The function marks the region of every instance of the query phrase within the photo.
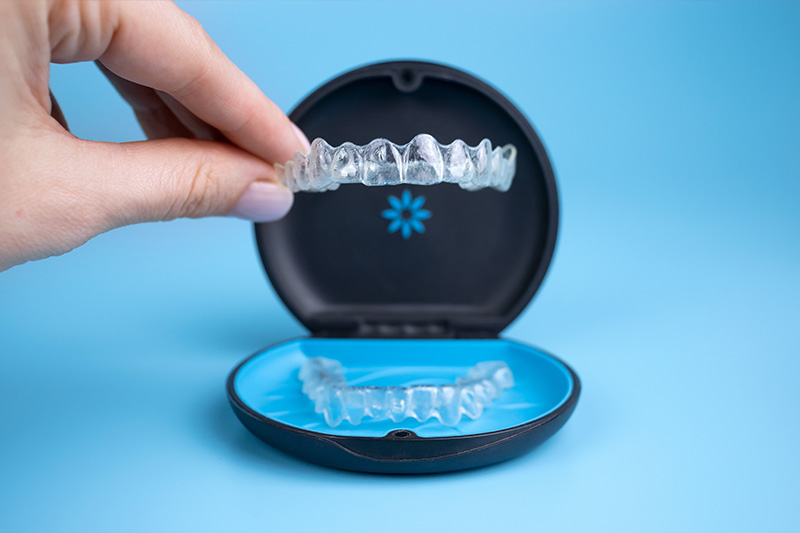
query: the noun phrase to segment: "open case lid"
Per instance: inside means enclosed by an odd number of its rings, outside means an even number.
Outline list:
[[[494,337],[521,312],[540,286],[552,257],[557,234],[558,204],[554,174],[542,144],[530,123],[510,101],[486,83],[457,69],[424,62],[394,61],[359,68],[335,78],[310,94],[289,116],[312,139],[321,137],[333,146],[349,141],[361,146],[380,136],[402,145],[421,132],[431,134],[443,145],[460,138],[473,147],[486,137],[496,146],[512,143],[518,149],[516,174],[509,192],[490,189],[467,191],[454,184],[370,187],[349,183],[332,192],[296,194],[293,210],[282,221],[256,224],[256,240],[265,269],[281,299],[301,322],[317,336],[416,337]],[[392,207],[390,198],[409,197],[431,214],[421,231],[388,231],[390,222],[381,214]]]

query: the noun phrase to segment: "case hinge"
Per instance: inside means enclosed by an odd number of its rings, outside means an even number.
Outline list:
[[[410,322],[397,323],[362,321],[351,326],[326,329],[317,331],[314,336],[323,337],[356,338],[439,339],[470,338],[492,338],[496,335],[485,331],[457,330],[448,323],[442,322],[408,323]]]

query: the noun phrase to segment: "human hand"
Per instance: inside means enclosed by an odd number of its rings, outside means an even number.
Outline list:
[[[282,217],[292,205],[291,191],[275,183],[272,163],[290,160],[297,149],[308,151],[308,140],[268,98],[227,58],[195,20],[172,3],[107,1],[21,0],[0,2],[0,209],[0,271],[25,262],[67,252],[105,231],[132,223],[214,215],[231,215],[257,221],[269,221]],[[95,60],[133,109],[146,135],[153,140],[118,144],[82,140],[73,136],[54,118],[60,115],[57,104],[51,117],[49,62],[64,63]]]

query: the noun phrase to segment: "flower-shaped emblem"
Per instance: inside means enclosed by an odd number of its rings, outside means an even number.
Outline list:
[[[428,219],[432,216],[431,212],[422,208],[425,202],[425,196],[419,196],[415,199],[407,189],[402,194],[400,198],[391,195],[387,198],[392,209],[386,209],[382,211],[382,217],[390,221],[388,228],[388,233],[396,233],[399,229],[403,239],[409,239],[414,231],[421,233],[425,233],[425,227],[422,221]]]

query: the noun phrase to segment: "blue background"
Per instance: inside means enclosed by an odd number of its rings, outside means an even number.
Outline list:
[[[237,422],[226,403],[223,386],[227,372],[245,356],[271,343],[304,334],[264,280],[248,222],[226,219],[149,224],[112,231],[67,255],[14,268],[0,275],[0,526],[3,531],[409,531],[413,530],[670,531],[796,531],[800,520],[800,393],[799,320],[800,275],[800,5],[762,2],[543,3],[183,3],[229,55],[286,111],[323,80],[362,63],[395,58],[427,58],[461,67],[491,81],[525,111],[544,138],[558,176],[563,218],[555,259],[539,295],[504,335],[554,352],[576,368],[586,388],[573,418],[549,443],[517,460],[477,471],[430,477],[379,477],[332,471],[300,462],[262,445]],[[91,64],[53,67],[52,85],[77,136],[119,142],[142,138],[131,112]]]

